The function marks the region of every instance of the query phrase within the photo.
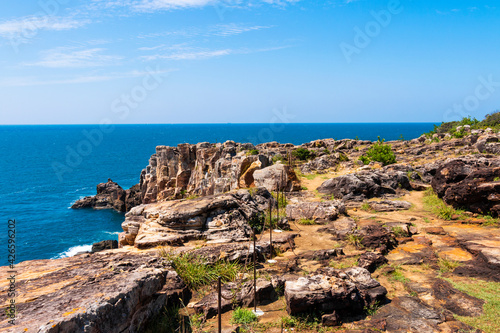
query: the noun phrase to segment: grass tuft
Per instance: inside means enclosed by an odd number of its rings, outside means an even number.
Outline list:
[[[251,310],[237,307],[233,312],[232,314],[231,321],[230,319],[231,324],[237,324],[248,325],[258,320],[257,316]]]
[[[190,253],[176,254],[160,249],[160,256],[171,262],[172,266],[183,280],[189,288],[196,290],[206,285],[208,285],[216,281],[219,276],[220,276],[223,282],[233,281],[239,273],[247,270],[247,268],[237,262],[219,261],[212,265],[208,264],[206,260],[203,257],[194,255]]]
[[[298,220],[297,223],[301,225],[314,225],[317,223],[312,219],[308,219],[302,218]]]
[[[458,267],[462,265],[461,264],[460,262],[451,260],[447,258],[439,258],[438,261],[439,270],[441,273],[452,272]]]

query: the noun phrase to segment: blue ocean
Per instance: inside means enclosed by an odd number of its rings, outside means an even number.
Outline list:
[[[15,126],[0,126],[0,169],[2,173],[2,185],[0,189],[0,215],[5,227],[0,234],[0,244],[7,244],[7,220],[16,220],[16,262],[35,259],[48,259],[69,256],[81,251],[89,250],[92,243],[108,239],[117,239],[124,216],[114,211],[74,210],[69,208],[76,199],[96,194],[96,185],[110,178],[126,189],[139,182],[140,172],[147,164],[157,145],[176,145],[180,143],[217,142],[232,140],[239,142],[251,142],[255,144],[271,141],[298,144],[322,138],[377,140],[377,135],[387,140],[412,139],[433,129],[433,123],[346,123],[342,124],[182,124],[148,125],[115,125],[111,126],[89,125]],[[1,265],[7,265],[7,254],[2,261]]]

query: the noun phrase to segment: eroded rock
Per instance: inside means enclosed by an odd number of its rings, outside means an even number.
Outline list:
[[[189,301],[190,294],[186,286],[176,272],[165,269],[155,253],[134,254],[130,253],[107,253],[85,254],[63,259],[27,261],[17,264],[17,303],[18,315],[15,326],[10,325],[3,317],[0,323],[0,332],[38,332],[42,333],[83,332],[135,333],[167,305],[176,306],[181,298],[185,302]],[[0,288],[5,291],[7,280],[1,279]],[[7,301],[6,297],[2,299],[2,304]]]
[[[307,312],[312,312],[316,311],[326,313],[332,313],[335,311],[338,315],[343,316],[349,314],[351,315],[362,312],[365,306],[373,304],[378,301],[384,301],[387,290],[375,280],[371,278],[370,273],[366,269],[359,267],[355,267],[342,270],[338,270],[331,268],[325,268],[318,271],[318,274],[307,277],[302,277],[294,281],[287,281],[285,285],[285,297],[287,305],[287,312],[291,315]]]

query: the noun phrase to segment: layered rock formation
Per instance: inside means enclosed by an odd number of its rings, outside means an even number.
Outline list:
[[[137,333],[148,324],[149,320],[166,306],[174,306],[179,304],[179,299],[187,302],[191,294],[175,271],[169,271],[162,265],[156,253],[145,254],[113,253],[104,253],[86,254],[64,259],[28,261],[16,265],[17,318],[15,327],[8,323],[3,315],[0,324],[0,332],[28,332],[50,333],[73,332]],[[8,290],[7,279],[1,279],[0,286],[1,290]],[[0,301],[3,307],[8,301],[6,293],[2,293]]]
[[[176,147],[156,146],[156,153],[151,156],[148,166],[141,172],[140,183],[125,191],[117,184],[110,180],[97,186],[97,195],[78,200],[71,208],[114,209],[118,211],[125,212],[138,205],[193,196],[204,196],[224,193],[236,189],[258,187],[265,187],[270,191],[282,190],[289,191],[296,191],[301,189],[300,182],[291,167],[278,163],[271,166],[271,157],[284,154],[294,145],[264,144],[258,147],[263,151],[256,155],[248,155],[249,150],[257,148],[251,144],[244,144],[228,141],[222,144],[199,143],[195,145],[191,144],[180,144]]]
[[[251,234],[250,221],[259,219],[262,213],[268,206],[270,201],[275,201],[270,193],[264,188],[258,188],[251,192],[247,190],[239,190],[224,194],[212,195],[189,200],[174,200],[151,204],[137,206],[126,214],[126,218],[122,225],[124,232],[119,235],[120,246],[131,245],[140,248],[154,247],[160,245],[180,245],[189,240],[200,239],[226,241],[225,242],[246,240]]]

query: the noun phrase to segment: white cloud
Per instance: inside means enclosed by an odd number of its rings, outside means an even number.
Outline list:
[[[197,48],[193,48],[185,47],[181,45],[176,45],[166,48],[169,50],[175,50],[174,52],[144,56],[139,58],[148,61],[161,60],[198,60],[230,55],[239,54],[247,54],[261,52],[265,52],[279,50],[291,47],[292,46],[280,46],[268,48],[254,49],[231,49],[213,50],[209,50]]]
[[[231,54],[233,50],[227,49],[222,50],[216,50],[196,51],[176,52],[169,54],[159,54],[148,56],[142,56],[141,59],[148,61],[159,60],[157,59],[172,60],[197,60],[210,58],[223,56]]]
[[[47,30],[58,31],[75,29],[83,26],[89,23],[89,20],[77,20],[68,18],[64,18],[48,16],[27,16],[18,19],[0,22],[0,36],[11,39],[14,38],[28,39],[36,34],[37,31],[42,30]]]
[[[142,77],[153,74],[165,75],[165,74],[176,71],[178,69],[170,69],[168,70],[144,71],[134,71],[122,73],[114,73],[103,75],[92,75],[78,76],[71,78],[66,78],[50,80],[43,80],[33,77],[13,77],[0,80],[0,87],[15,87],[34,86],[49,85],[72,84],[80,84],[106,81],[120,79]]]
[[[119,56],[101,54],[105,50],[101,48],[81,49],[75,48],[61,47],[42,52],[42,60],[32,63],[25,63],[24,66],[37,66],[55,68],[70,68],[93,67],[113,65],[123,58]]]
[[[206,28],[199,28],[193,27],[187,28],[180,30],[168,31],[146,34],[144,35],[140,35],[137,37],[143,39],[154,38],[169,36],[180,36],[184,38],[203,37],[210,37],[215,36],[226,37],[238,35],[246,32],[255,31],[272,28],[274,26],[247,26],[239,24],[232,23],[230,24],[221,24],[210,26]]]
[[[300,1],[301,0],[117,0],[113,1],[105,0],[94,0],[88,7],[94,10],[101,8],[129,8],[133,11],[140,12],[148,12],[194,8],[199,8],[207,6],[228,7],[242,7],[242,8],[254,6],[260,4],[268,4],[278,6],[283,6]]]

